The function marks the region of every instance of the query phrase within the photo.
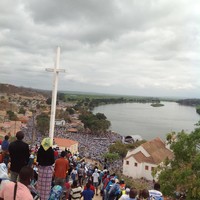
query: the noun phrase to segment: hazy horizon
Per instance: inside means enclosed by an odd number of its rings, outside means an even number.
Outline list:
[[[192,97],[186,97],[170,96],[143,96],[135,94],[136,95],[132,94],[134,95],[121,94],[107,93],[94,92],[90,91],[92,92],[86,91],[75,91],[65,90],[67,91],[62,90],[58,90],[58,92],[65,93],[74,94],[78,94],[82,95],[80,94],[93,95],[99,95],[114,96],[135,97],[145,97],[149,98],[148,97],[168,99],[172,99],[176,100],[181,99],[198,99],[200,98]],[[20,85],[13,85],[17,87],[29,88],[37,90],[47,91],[51,92],[53,90],[51,89],[43,89],[31,87],[28,87]],[[14,84],[6,83],[0,83],[1,84],[8,84],[12,85]]]
[[[12,0],[0,0],[0,75],[1,81],[10,84],[48,90],[52,89],[53,74],[45,71],[45,69],[54,67],[57,46],[61,47],[60,69],[65,69],[66,73],[59,73],[58,90],[102,93],[107,94],[113,94],[162,97],[195,98],[200,98],[200,55],[200,28],[199,24],[200,14],[199,10],[200,6],[200,0],[148,0],[128,1],[114,0],[110,1],[104,0],[78,0],[74,1],[66,0],[55,1],[51,0],[16,0],[14,4]]]

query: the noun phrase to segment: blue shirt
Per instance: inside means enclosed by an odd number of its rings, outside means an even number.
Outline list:
[[[3,148],[1,149],[5,151],[8,150],[9,144],[8,140],[3,140],[1,147]]]
[[[88,189],[84,190],[82,193],[83,198],[84,196],[84,200],[92,200],[93,196],[94,196],[94,192],[92,190]]]

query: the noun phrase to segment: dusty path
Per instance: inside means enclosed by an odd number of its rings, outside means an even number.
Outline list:
[[[97,197],[95,194],[93,200],[102,200],[102,198],[99,194]]]

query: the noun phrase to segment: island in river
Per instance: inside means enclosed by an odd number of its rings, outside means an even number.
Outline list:
[[[164,104],[158,103],[152,103],[151,106],[154,107],[160,107],[164,106]]]

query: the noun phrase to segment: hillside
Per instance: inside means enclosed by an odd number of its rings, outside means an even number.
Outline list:
[[[34,89],[32,88],[18,87],[13,85],[7,84],[0,84],[0,93],[5,93],[9,95],[13,94],[17,94],[22,96],[31,97],[39,96],[48,97],[51,95],[51,92],[49,91]]]

